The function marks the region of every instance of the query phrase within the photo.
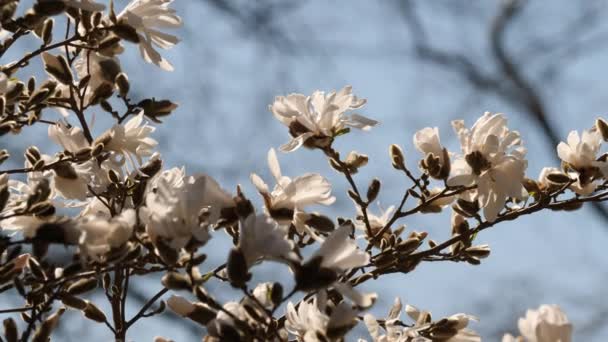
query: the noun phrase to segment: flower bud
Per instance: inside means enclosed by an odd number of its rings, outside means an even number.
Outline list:
[[[490,255],[491,251],[488,245],[478,245],[480,246],[475,246],[465,249],[465,253],[473,257],[480,259],[488,257]]]
[[[116,85],[119,89],[119,93],[123,98],[127,96],[128,92],[129,92],[130,86],[127,75],[126,74],[121,72],[116,76],[115,81]]]
[[[182,317],[186,317],[193,312],[195,308],[193,304],[181,296],[173,295],[167,300],[167,304],[171,310]]]
[[[32,342],[45,342],[50,340],[50,335],[57,325],[61,316],[65,312],[65,308],[61,307],[54,314],[50,315],[47,319],[43,321],[34,334],[32,338]]]
[[[67,179],[73,180],[78,179],[78,175],[73,167],[67,162],[57,163],[53,168],[53,171],[54,169],[56,175],[62,178]]]
[[[3,321],[4,331],[4,335],[6,339],[7,342],[17,342],[18,340],[18,331],[17,326],[15,322],[12,318],[9,317]]]
[[[409,254],[415,251],[421,244],[421,240],[417,238],[413,237],[412,237],[398,243],[396,247],[397,252],[398,250],[400,254],[405,255]]]
[[[405,170],[405,161],[402,149],[397,145],[396,144],[392,144],[389,148],[389,152],[392,162],[392,166],[396,169],[401,170]]]
[[[87,305],[83,311],[85,317],[97,322],[104,323],[107,319],[103,311],[93,304],[91,302],[87,301]]]
[[[42,280],[46,280],[46,275],[40,264],[33,257],[29,257],[28,259],[27,257],[27,265],[28,267],[31,271],[34,276],[35,277]]]
[[[191,290],[192,284],[188,276],[175,272],[169,272],[163,276],[161,280],[162,283],[166,288],[174,290]]]
[[[546,177],[550,182],[558,184],[563,184],[567,183],[571,181],[570,177],[568,175],[561,172],[550,172]]]
[[[246,262],[245,257],[241,250],[237,248],[233,248],[230,253],[228,257],[227,266],[227,271],[228,277],[232,286],[239,288],[245,286],[246,282],[250,280],[251,275],[248,271],[248,267]]]
[[[10,196],[9,188],[8,185],[4,185],[0,186],[0,211],[2,211],[5,207],[8,202],[8,200]]]
[[[596,121],[595,125],[596,127],[600,133],[604,141],[608,141],[608,123],[602,118],[598,118]]]
[[[374,201],[377,197],[379,193],[381,186],[381,182],[377,179],[373,179],[368,188],[367,193],[367,199],[368,203],[370,203]]]
[[[73,283],[67,288],[66,292],[72,295],[77,295],[91,291],[97,288],[97,279],[94,277],[90,278],[87,278],[81,279]]]
[[[131,26],[125,23],[119,23],[112,27],[111,28],[112,32],[113,32],[119,37],[123,39],[132,43],[139,43],[140,39],[140,38],[136,30]]]
[[[44,67],[47,72],[51,75],[58,81],[64,84],[69,85],[73,82],[73,77],[70,66],[64,56],[62,55],[55,56],[49,53],[42,53],[42,58],[44,62]]]
[[[283,288],[281,284],[277,282],[276,282],[272,284],[272,286],[270,295],[270,299],[274,306],[277,306],[281,304],[283,297]]]
[[[0,164],[7,160],[10,156],[9,152],[5,149],[1,149],[3,150],[0,150]]]
[[[363,167],[367,164],[369,159],[367,155],[361,154],[355,151],[351,151],[347,156],[344,162],[344,163],[348,168],[351,174],[357,173],[359,168]]]
[[[335,226],[332,220],[326,216],[314,213],[306,215],[308,216],[306,219],[305,224],[319,231],[324,232],[330,232],[334,230]]]
[[[52,35],[54,23],[54,19],[49,19],[44,22],[44,23],[41,30],[41,34],[40,36],[44,43],[46,45],[50,44],[52,41],[53,36]]]
[[[88,304],[87,301],[84,300],[74,296],[68,295],[63,295],[61,299],[62,303],[67,306],[78,310],[85,310]]]

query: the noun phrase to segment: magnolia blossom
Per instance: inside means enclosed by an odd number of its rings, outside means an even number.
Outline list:
[[[320,267],[332,270],[338,273],[342,273],[350,269],[363,266],[368,264],[370,260],[369,254],[359,249],[354,239],[350,237],[353,229],[352,224],[345,224],[337,229],[322,243],[320,247],[309,259],[320,258]]]
[[[77,221],[77,226],[81,233],[79,240],[80,251],[84,254],[96,260],[100,260],[111,251],[122,246],[128,241],[132,234],[136,219],[136,215],[134,209],[128,209],[121,212],[118,216],[108,219],[104,217],[90,216],[83,217]]]
[[[254,172],[251,176],[251,180],[258,190],[264,199],[266,211],[274,218],[278,220],[282,223],[287,223],[291,221],[295,210],[301,210],[305,207],[310,205],[317,204],[330,205],[335,201],[335,197],[331,196],[331,185],[325,178],[318,174],[310,173],[304,175],[293,179],[282,175],[279,163],[274,149],[270,149],[268,153],[268,162],[269,168],[277,183],[271,193],[267,184]]]
[[[78,164],[65,164],[66,166],[55,170],[58,187],[57,190],[67,198],[83,200],[83,198],[88,192],[88,187],[99,193],[105,191],[110,182],[107,175],[110,170],[122,177],[124,173],[122,166],[123,162],[114,158],[109,158],[100,163],[96,161],[91,160]],[[66,151],[76,155],[90,148],[90,144],[85,137],[82,129],[78,127],[69,125],[67,122],[61,120],[48,127],[48,135],[50,139],[60,146]],[[110,137],[114,134],[109,131],[103,135]],[[63,175],[63,179],[59,178]]]
[[[185,171],[185,167],[176,167],[160,172],[148,181],[147,188],[146,192],[155,191],[159,184],[159,182],[163,182],[166,185],[172,188],[180,188],[184,186],[184,180],[187,179]]]
[[[467,327],[470,321],[479,321],[476,317],[467,314],[459,313],[445,318],[446,320],[445,324],[449,326],[451,331],[455,331],[451,337],[442,339],[442,341],[449,342],[481,342],[481,337],[475,332]],[[410,318],[416,322],[412,328],[415,332],[423,330],[429,327],[431,325],[423,320],[428,317],[429,313],[418,309],[415,307],[410,305],[406,305],[405,311]],[[424,338],[425,339],[420,339],[420,342],[430,342],[433,340]]]
[[[385,209],[380,208],[380,215],[373,214],[371,211],[367,210],[367,215],[368,221],[370,225],[372,233],[376,234],[376,233],[386,225],[392,217],[395,210],[395,206],[390,206]],[[363,219],[361,208],[357,205],[357,211],[358,215],[355,227],[359,230],[364,231],[368,230]]]
[[[421,332],[430,328],[432,326],[424,320],[431,317],[428,312],[422,312],[414,307],[409,305],[406,306],[406,312],[416,323],[410,326],[404,326],[400,319],[402,308],[402,304],[400,299],[396,298],[394,303],[390,310],[388,315],[384,320],[384,326],[381,326],[373,315],[367,313],[364,317],[364,321],[374,342],[431,342],[435,341],[448,342],[481,342],[480,336],[472,330],[465,328],[470,320],[475,318],[469,315],[459,314],[444,318],[440,321],[443,325],[444,335],[440,338],[432,339],[421,336]],[[450,333],[446,333],[451,331],[451,336],[444,337]],[[366,340],[360,339],[360,342]]]
[[[321,91],[316,91],[310,96],[299,94],[291,94],[287,96],[278,96],[269,108],[276,118],[288,127],[293,138],[289,143],[280,147],[283,152],[291,152],[303,145],[323,147],[328,145],[336,135],[343,133],[346,128],[351,127],[367,130],[376,125],[377,121],[356,114],[346,115],[347,111],[360,108],[366,103],[366,99],[360,99],[352,94],[352,87],[348,86],[337,92],[333,91],[327,94]]]
[[[424,155],[421,165],[433,178],[443,179],[449,175],[450,169],[450,162],[447,150],[440,144],[439,131],[437,127],[427,127],[415,133],[413,140],[416,149]]]
[[[57,194],[66,199],[85,201],[90,192],[89,189],[89,184],[91,184],[95,174],[93,170],[96,168],[95,162],[91,160],[80,164],[67,162],[59,165],[53,169],[52,185]]]
[[[238,247],[243,254],[247,267],[250,267],[262,259],[266,259],[284,261],[295,261],[299,260],[298,255],[294,253],[292,243],[287,238],[287,232],[285,228],[280,226],[272,219],[263,214],[258,215],[252,214],[240,222],[240,234]]]
[[[140,210],[140,217],[146,225],[146,230],[154,242],[161,238],[173,248],[178,249],[182,248],[193,238],[203,244],[209,239],[208,226],[214,224],[220,219],[223,209],[234,207],[234,202],[231,196],[221,188],[217,182],[208,175],[200,174],[184,178],[182,186],[177,187],[166,178],[158,178],[155,190],[147,192],[145,200],[146,206]]]
[[[273,283],[269,282],[265,282],[257,285],[253,291],[253,296],[256,298],[257,302],[261,304],[265,309],[270,310],[276,305],[273,303],[272,299]],[[248,298],[245,299],[249,302],[253,301]],[[255,304],[251,305],[255,307]]]
[[[464,156],[457,158],[452,164],[451,168],[452,172],[448,184],[452,186],[468,186],[476,184],[479,203],[484,209],[484,215],[487,221],[494,221],[509,197],[520,199],[524,197],[525,193],[522,183],[527,162],[524,158],[526,150],[521,144],[519,132],[509,130],[506,125],[506,118],[501,114],[493,114],[486,112],[482,117],[478,119],[470,130],[466,129],[462,120],[457,120],[452,122],[455,131],[459,137],[462,150]]]
[[[102,217],[108,219],[112,217],[111,213],[107,206],[97,197],[92,197],[82,209],[77,217],[81,217],[94,216],[100,218]]]
[[[248,321],[248,315],[246,310],[241,303],[234,301],[228,301],[223,306],[223,310],[218,311],[216,318],[210,323],[221,336],[221,333],[223,326],[234,327],[236,323],[233,318],[234,317],[241,321]],[[233,315],[229,315],[225,312],[227,312],[231,313]]]
[[[525,317],[519,319],[518,323],[518,327],[522,336],[518,339],[509,334],[503,336],[503,342],[518,341],[522,340],[526,342],[570,342],[572,334],[572,325],[563,311],[556,305],[542,305],[536,310],[528,310]]]
[[[565,164],[567,170],[573,170],[578,173],[579,187],[584,188],[595,179],[608,176],[608,162],[598,160],[598,154],[600,151],[602,136],[596,129],[582,131],[581,137],[576,130],[569,133],[566,143],[560,142],[557,147],[557,152],[559,157]]]
[[[135,169],[135,164],[132,159],[134,157],[140,165],[142,162],[142,157],[153,155],[153,148],[159,143],[149,136],[156,129],[149,125],[143,119],[144,113],[142,109],[139,114],[134,116],[123,125],[119,124],[114,125],[107,133],[111,138],[105,145],[105,149],[121,154],[131,161]]]
[[[139,38],[139,43],[140,53],[146,62],[155,64],[164,70],[172,71],[174,67],[153,48],[156,46],[165,49],[169,49],[180,41],[176,36],[160,31],[160,29],[169,28],[179,28],[182,24],[181,18],[175,14],[175,9],[168,8],[174,0],[132,0],[130,4],[118,15],[118,20],[124,20],[137,31]]]
[[[90,146],[81,128],[75,126],[71,126],[62,120],[53,125],[49,125],[48,130],[48,135],[51,140],[61,146],[67,151],[71,153],[75,153]]]
[[[96,183],[92,180],[100,178],[97,171],[98,167],[95,161],[90,160],[78,163],[65,161],[57,164],[57,160],[49,155],[41,154],[40,158],[45,161],[46,165],[55,164],[52,169],[41,172],[32,172],[27,177],[44,178],[48,178],[51,182],[50,186],[53,198],[58,195],[69,200],[85,201],[89,193],[89,186]],[[54,125],[49,126],[48,131],[49,137],[64,148],[67,152],[76,152],[88,145],[80,129],[73,127],[69,127],[61,121]],[[27,159],[24,164],[26,168],[33,167]]]
[[[363,308],[367,308],[373,305],[377,297],[375,293],[362,294],[354,289],[347,283],[342,283],[337,281],[339,276],[351,269],[364,266],[368,264],[370,260],[369,254],[359,249],[354,239],[350,237],[354,228],[351,222],[343,225],[330,234],[322,243],[320,247],[301,267],[296,269],[296,281],[297,285],[301,290],[320,289],[328,287],[332,287],[344,296],[348,298],[358,307]]]
[[[402,307],[401,299],[396,298],[385,320],[385,324],[384,329],[386,333],[382,334],[380,325],[374,316],[369,313],[365,315],[363,320],[374,342],[386,342],[401,341],[405,336],[413,337],[408,328],[406,328],[396,325],[396,322],[400,319]]]
[[[335,338],[334,334],[340,336],[355,325],[358,312],[344,302],[337,305],[329,316],[325,313],[326,309],[327,298],[322,296],[319,299],[316,295],[312,301],[301,301],[297,309],[292,302],[288,302],[285,315],[286,319],[285,326],[288,332],[296,336],[298,341],[323,341],[318,338],[318,334]]]

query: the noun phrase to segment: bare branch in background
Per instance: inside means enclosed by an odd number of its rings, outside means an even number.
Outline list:
[[[556,61],[547,61],[540,73],[545,84],[557,78],[556,64],[563,70],[565,60],[572,62],[581,56],[581,47],[597,43],[598,38],[604,37],[606,33],[595,34],[591,39],[585,36],[590,30],[599,10],[594,7],[583,7],[583,14],[576,20],[568,24],[561,39],[553,38],[542,42],[537,38],[533,40],[531,46],[541,47],[537,49],[527,48],[526,58],[516,58],[507,47],[507,31],[529,1],[515,1],[507,1],[502,4],[489,29],[488,39],[494,62],[498,67],[499,72],[489,72],[481,69],[479,58],[454,51],[447,51],[433,46],[425,28],[417,13],[414,1],[401,1],[397,2],[411,35],[416,55],[422,62],[430,63],[459,74],[478,90],[491,93],[521,109],[531,119],[538,124],[545,137],[549,148],[553,151],[560,140],[560,136],[551,120],[552,116],[543,99],[542,93],[534,83],[527,77],[524,62],[533,59],[532,52],[537,53],[539,57],[554,53],[562,56]],[[598,203],[591,206],[597,214],[608,221],[608,210]]]
[[[252,36],[258,39],[267,45],[272,46],[281,52],[290,56],[298,46],[286,35],[286,31],[276,22],[281,18],[300,7],[305,2],[299,1],[278,1],[268,0],[251,2],[247,1],[239,3],[238,1],[214,0],[204,0],[205,3],[234,20],[246,36]]]

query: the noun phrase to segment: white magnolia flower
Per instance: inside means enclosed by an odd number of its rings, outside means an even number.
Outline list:
[[[263,259],[270,260],[274,260],[286,262],[299,260],[298,255],[293,250],[292,244],[287,238],[287,230],[283,227],[279,226],[277,222],[263,214],[258,215],[252,214],[245,219],[240,221],[240,233],[238,246],[243,255],[248,268]]]
[[[83,208],[77,217],[81,217],[94,216],[100,218],[102,217],[108,219],[112,217],[111,213],[107,206],[100,200],[96,197],[92,197],[88,202]]]
[[[89,189],[89,185],[93,182],[94,176],[93,170],[96,166],[95,161],[90,160],[81,164],[67,162],[57,166],[53,171],[47,171],[52,173],[52,186],[58,196],[71,200],[85,201],[90,193]]]
[[[369,254],[361,250],[356,243],[354,239],[350,237],[353,229],[352,224],[346,224],[333,231],[321,245],[319,249],[310,257],[310,259],[321,258],[320,267],[333,270],[338,273],[342,273],[350,269],[363,266],[368,264],[370,260]]]
[[[451,328],[456,331],[453,336],[441,341],[450,342],[481,342],[481,337],[475,332],[467,327],[470,321],[479,321],[476,317],[468,314],[458,313],[445,318]],[[416,322],[410,333],[428,328],[429,324],[424,321],[424,317],[428,317],[428,312],[422,311],[411,305],[406,305],[405,311],[410,318]],[[420,340],[424,342],[428,340]]]
[[[65,150],[72,153],[75,153],[89,146],[89,144],[85,137],[83,132],[81,128],[75,126],[71,126],[65,122],[59,121],[54,125],[49,125],[48,130],[48,135],[50,139],[59,145]]]
[[[76,223],[78,228],[81,232],[79,241],[80,251],[84,254],[96,260],[102,260],[105,255],[114,249],[121,247],[128,241],[132,234],[136,219],[136,215],[134,209],[126,209],[119,215],[108,220],[106,217],[86,216],[79,219]]]
[[[231,326],[235,326],[234,319],[231,317],[233,316],[237,318],[238,320],[243,321],[247,321],[248,317],[246,309],[244,308],[242,304],[234,301],[229,301],[223,305],[223,310],[217,312],[217,316],[215,319],[215,323],[219,325],[224,324]],[[232,314],[231,316],[226,313],[226,311]]]
[[[572,334],[572,325],[563,311],[556,305],[542,305],[536,310],[528,310],[525,317],[519,319],[518,324],[519,329],[526,342],[570,342]]]
[[[509,197],[522,199],[526,193],[522,183],[527,162],[524,158],[526,150],[521,144],[519,132],[509,130],[506,125],[507,121],[502,114],[493,114],[486,112],[482,117],[478,119],[470,130],[466,129],[462,120],[457,120],[452,122],[455,131],[459,137],[464,156],[456,159],[451,165],[451,176],[447,183],[452,186],[469,186],[476,183],[479,203],[484,209],[484,215],[487,221],[494,221]]]
[[[155,64],[164,70],[172,71],[174,67],[153,48],[156,46],[165,49],[169,49],[180,41],[176,36],[160,31],[160,29],[170,28],[171,29],[179,28],[182,24],[181,18],[177,16],[175,10],[169,7],[174,0],[132,0],[130,4],[118,15],[118,20],[124,20],[137,31],[139,38],[139,43],[140,53],[146,62]]]
[[[271,298],[273,289],[273,283],[269,282],[265,282],[257,285],[253,291],[253,295],[262,306],[267,309],[270,310],[275,306]],[[246,297],[245,301],[250,301],[250,299]],[[252,306],[254,307],[257,305],[253,304]]]
[[[413,139],[414,144],[417,150],[426,155],[431,153],[438,157],[442,155],[443,147],[440,142],[439,131],[437,127],[426,127],[416,132]]]
[[[565,164],[567,170],[572,170],[578,172],[579,187],[583,188],[593,181],[597,178],[608,176],[608,162],[597,160],[600,150],[602,138],[600,133],[594,129],[592,130],[584,130],[580,137],[577,131],[570,132],[567,139],[567,143],[560,142],[557,147],[558,156]]]
[[[296,336],[298,341],[324,341],[319,339],[317,334],[321,334],[322,336],[326,336],[328,332],[337,331],[346,331],[355,325],[358,312],[344,302],[337,305],[330,316],[325,313],[326,303],[326,298],[317,298],[316,295],[312,301],[301,301],[297,309],[292,302],[288,302],[285,315],[286,319],[285,326],[288,332]]]
[[[331,196],[331,185],[325,178],[318,174],[310,173],[292,179],[282,175],[279,163],[274,149],[270,149],[268,153],[268,162],[269,168],[277,183],[271,193],[267,184],[254,172],[251,176],[251,180],[258,190],[264,199],[266,212],[281,223],[287,223],[291,221],[295,210],[302,210],[304,207],[315,204],[330,205],[335,201],[335,197]]]
[[[134,156],[138,163],[142,165],[142,157],[150,156],[154,153],[152,149],[159,143],[148,135],[155,131],[155,127],[149,126],[143,119],[144,113],[143,109],[139,114],[134,116],[123,125],[119,124],[114,125],[107,133],[111,138],[105,146],[106,149],[121,154],[131,161],[134,170],[135,164],[132,159]]]
[[[293,138],[289,143],[281,146],[281,150],[285,152],[294,151],[302,145],[323,147],[328,145],[335,136],[343,132],[345,128],[352,127],[367,130],[379,123],[357,114],[346,115],[347,111],[360,108],[366,103],[366,99],[360,99],[352,94],[352,87],[347,86],[337,92],[333,91],[327,94],[321,91],[316,91],[310,96],[299,94],[291,94],[287,96],[278,96],[269,108],[276,118],[288,127]]]
[[[434,200],[433,200],[432,204],[433,206],[444,207],[449,205],[454,201],[455,197],[454,195],[450,196],[442,196]],[[437,195],[444,191],[444,188],[437,187],[433,187],[430,191],[429,197],[432,197]]]
[[[361,293],[352,288],[349,284],[337,282],[339,275],[343,274],[351,269],[364,266],[368,264],[370,260],[369,254],[359,249],[354,239],[350,237],[354,228],[351,222],[340,227],[330,234],[322,243],[320,247],[303,265],[296,269],[296,279],[297,285],[301,290],[305,291],[313,289],[322,289],[328,287],[332,287],[344,296],[348,298],[358,307],[363,308],[367,308],[373,305],[377,297],[376,293]]]
[[[375,317],[371,314],[366,314],[363,320],[374,342],[394,342],[403,341],[406,336],[404,333],[404,327],[401,327],[395,324],[400,318],[402,307],[401,299],[396,298],[394,303],[390,310],[388,315],[385,320],[385,324],[384,329],[386,333],[384,335],[381,331],[382,328]]]
[[[209,176],[202,174],[184,178],[184,184],[180,187],[176,187],[167,178],[159,178],[155,190],[147,193],[145,201],[146,205],[140,212],[142,221],[146,224],[146,231],[155,242],[160,238],[164,239],[170,246],[176,249],[182,248],[193,238],[202,243],[208,241],[208,226],[216,223],[220,218],[223,209],[234,207],[234,202],[231,196],[221,188],[217,182]]]
[[[374,235],[387,224],[392,217],[395,210],[395,206],[390,206],[384,210],[385,209],[380,208],[380,215],[376,215],[369,210],[367,210],[367,216],[369,224],[370,224],[371,230]],[[364,232],[367,232],[367,228],[363,219],[361,208],[357,205],[357,212],[358,214],[355,226],[355,228]]]
[[[421,163],[421,166],[428,171],[431,176],[439,179],[443,179],[449,175],[450,162],[448,153],[440,143],[439,132],[438,127],[427,127],[415,133],[413,140],[416,149],[421,152],[424,156]]]
[[[184,181],[186,178],[185,167],[176,167],[157,173],[153,178],[148,181],[147,188],[146,192],[155,191],[158,185],[161,181],[168,186],[172,188],[179,188],[184,186]]]

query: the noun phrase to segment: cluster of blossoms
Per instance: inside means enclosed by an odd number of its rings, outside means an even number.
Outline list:
[[[24,168],[0,170],[0,292],[15,293],[25,300],[26,306],[5,312],[23,312],[22,340],[48,341],[66,308],[82,312],[86,319],[105,324],[118,340],[125,340],[129,328],[140,319],[162,313],[165,308],[204,327],[206,341],[272,340],[341,341],[361,321],[374,342],[474,342],[482,339],[469,325],[478,318],[461,313],[433,321],[430,313],[406,304],[404,310],[410,322],[401,320],[402,302],[396,299],[386,318],[378,319],[366,311],[377,302],[378,294],[363,291],[357,286],[391,273],[411,273],[424,261],[466,262],[478,266],[490,253],[489,245],[477,242],[479,232],[501,222],[544,209],[573,211],[586,202],[607,200],[608,154],[600,155],[600,142],[608,140],[608,125],[602,118],[580,135],[574,131],[556,148],[562,167],[543,169],[537,181],[526,177],[526,151],[519,133],[508,128],[504,114],[484,113],[469,130],[461,119],[451,122],[462,150],[454,153],[442,145],[437,128],[425,127],[414,134],[413,145],[421,154],[417,172],[406,165],[402,147],[390,145],[391,166],[412,182],[399,203],[375,215],[368,209],[382,191],[381,180],[373,179],[364,193],[353,176],[369,162],[366,155],[352,150],[344,159],[334,148],[334,141],[354,128],[368,131],[379,123],[352,111],[361,109],[367,101],[354,95],[351,86],[327,93],[316,90],[312,95],[293,94],[277,97],[268,109],[287,128],[292,139],[279,149],[291,153],[302,147],[321,151],[335,171],[345,176],[357,215],[335,219],[309,209],[315,205],[331,206],[336,200],[329,180],[315,172],[291,178],[283,175],[275,148],[268,150],[268,166],[276,184],[271,188],[257,173],[250,176],[264,206],[257,209],[239,185],[234,192],[223,188],[210,174],[187,174],[185,168],[166,168],[158,151],[153,127],[178,106],[168,100],[132,99],[129,80],[119,61],[125,43],[137,43],[144,60],[169,71],[173,68],[154,47],[168,49],[178,43],[178,38],[159,29],[180,27],[181,21],[168,0],[133,0],[118,14],[109,6],[89,0],[41,0],[19,17],[16,0],[0,2],[1,36],[0,57],[19,39],[33,32],[43,42],[42,47],[19,60],[0,66],[0,135],[18,134],[32,125],[48,124],[48,137],[61,152],[48,155],[35,146],[26,148]],[[503,342],[570,342],[573,327],[557,306],[542,306],[519,320],[520,337],[505,335]],[[162,289],[131,319],[124,317],[130,278],[162,273]],[[400,221],[413,214],[445,212],[451,212],[451,238],[441,243],[430,238],[428,232],[409,229]],[[294,286],[287,293],[281,281],[253,283],[255,266],[268,262],[278,263],[292,274]],[[220,266],[205,262],[210,245],[222,233],[233,242]],[[23,83],[15,74],[39,56],[49,77],[38,86],[34,77]],[[242,292],[242,298],[222,303],[206,289],[213,280]],[[89,112],[100,108],[116,122],[96,136],[91,132]],[[112,307],[111,320],[95,303],[80,297],[101,287]],[[58,42],[53,38],[54,17],[66,14],[68,36]],[[18,326],[11,318],[4,322],[6,340],[17,341]],[[48,251],[52,245],[64,245],[69,257],[58,263]],[[182,295],[175,294],[151,308],[167,291],[183,291]],[[0,164],[10,159],[8,151],[0,150]]]

